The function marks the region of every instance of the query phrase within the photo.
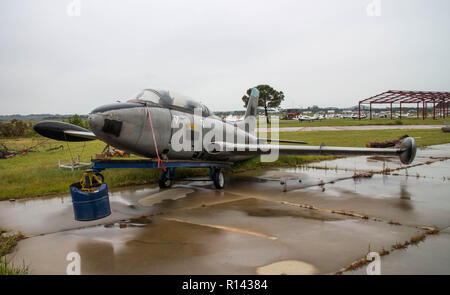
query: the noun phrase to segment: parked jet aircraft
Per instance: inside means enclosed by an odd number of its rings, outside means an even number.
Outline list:
[[[236,116],[230,114],[230,115],[227,116],[225,120],[229,122],[235,122],[239,120]]]
[[[305,115],[300,115],[302,116],[298,116],[297,118],[299,122],[308,121],[313,121],[313,118]]]
[[[66,141],[82,141],[98,139],[112,146],[134,154],[150,158],[158,157],[164,160],[223,161],[234,162],[261,155],[269,154],[275,151],[281,155],[309,155],[313,154],[330,155],[369,155],[373,154],[392,155],[398,155],[403,164],[408,164],[412,162],[415,156],[416,148],[414,139],[409,137],[404,139],[399,148],[328,147],[323,144],[319,146],[301,146],[306,142],[296,141],[258,138],[255,131],[256,127],[256,115],[259,93],[255,87],[251,93],[244,119],[236,122],[228,122],[217,117],[204,105],[194,101],[189,98],[171,91],[146,89],[135,98],[123,103],[117,103],[100,106],[92,111],[87,118],[91,131],[71,124],[54,121],[44,121],[36,124],[33,129],[38,133],[49,138]],[[180,149],[180,134],[192,140],[187,148]],[[280,143],[291,143],[291,145],[280,145]],[[221,130],[218,134],[211,131]],[[198,140],[203,143],[196,146]],[[267,144],[266,140],[272,143]]]

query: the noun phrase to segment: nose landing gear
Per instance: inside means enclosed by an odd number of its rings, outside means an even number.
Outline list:
[[[218,168],[214,169],[214,170],[212,179],[215,187],[218,189],[223,189],[225,184],[225,180],[224,175],[221,169],[219,168]]]
[[[171,186],[173,183],[173,173],[174,171],[170,169],[165,170],[167,171],[161,170],[160,173],[158,181],[159,187],[162,189],[171,187]]]

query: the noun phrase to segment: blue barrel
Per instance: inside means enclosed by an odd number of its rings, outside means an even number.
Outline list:
[[[110,215],[111,214],[108,191],[106,182],[101,184],[98,190],[91,192],[82,191],[79,183],[75,183],[70,186],[70,189],[72,198],[74,213],[75,220],[82,221],[87,221],[100,219]]]

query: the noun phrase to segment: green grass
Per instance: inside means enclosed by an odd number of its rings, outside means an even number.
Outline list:
[[[20,235],[14,235],[7,237],[3,237],[2,234],[7,231],[0,230],[0,275],[13,275],[28,274],[28,267],[24,263],[20,266],[16,266],[6,259],[6,255],[11,253],[17,244],[17,242],[23,237]]]
[[[0,257],[0,275],[23,275],[28,274],[28,267],[24,264],[23,264],[19,266],[13,264],[5,258]]]
[[[70,152],[65,142],[63,150],[46,151],[50,148],[58,146],[63,143],[51,140],[47,140],[45,144],[41,145],[36,150],[39,152],[32,152],[25,155],[20,155],[7,159],[0,159],[0,199],[47,195],[62,193],[67,193],[69,185],[80,180],[83,169],[72,171],[69,169],[58,169],[58,158],[60,158],[62,163],[70,163],[71,155],[75,158],[78,153],[82,162],[90,162],[90,156],[95,157],[95,154],[100,154],[105,146],[105,143],[97,140],[84,143],[69,143]],[[159,171],[155,169],[110,169],[102,172],[107,180],[110,187],[115,187],[129,185],[136,185],[150,183],[156,181],[159,175]],[[44,139],[41,138],[18,138],[20,139],[1,140],[9,149],[21,149],[24,147],[29,147]],[[187,177],[201,174],[205,174],[206,169],[177,169],[177,176],[183,177]],[[131,158],[140,158],[132,155]]]
[[[2,257],[6,255],[11,253],[14,248],[17,244],[18,236],[17,237],[13,235],[14,236],[6,237],[0,237],[0,257]]]
[[[372,120],[366,119],[359,120],[351,119],[325,119],[320,121],[304,122],[300,122],[297,120],[279,120],[279,127],[307,127],[330,126],[354,126],[377,125],[442,125],[446,123],[446,122],[450,122],[450,118],[440,118],[433,120],[432,118],[428,118],[424,120],[420,119],[407,118],[403,119],[382,119],[381,118]]]
[[[58,158],[61,158],[62,162],[66,163],[70,162],[71,155],[80,154],[82,162],[89,162],[91,156],[101,153],[105,145],[102,141],[94,141],[83,143],[69,143],[71,154],[66,143],[64,150],[45,151],[50,148],[61,145],[60,141],[47,140],[45,144],[40,146],[37,151],[7,159],[0,159],[0,199],[16,198],[67,193],[69,185],[80,180],[83,169],[72,172],[68,169],[58,169]],[[416,129],[412,130],[357,130],[335,131],[285,132],[280,132],[280,139],[305,140],[310,145],[319,145],[323,142],[329,146],[350,146],[363,147],[369,141],[382,141],[397,138],[405,134],[415,138],[418,146],[431,145],[435,144],[450,143],[450,133],[444,133],[439,129],[429,129],[425,130]],[[102,172],[105,177],[110,188],[129,185],[135,185],[151,183],[156,181],[160,172],[156,169],[110,169]],[[235,164],[232,169],[226,170],[229,174],[251,169],[279,166],[295,166],[303,163],[322,160],[327,158],[320,156],[282,156],[274,163],[262,163],[256,158]],[[10,148],[19,148],[25,146],[34,146],[41,138],[25,138],[21,139],[2,140],[2,142]],[[178,168],[176,177],[188,177],[207,174],[207,169],[186,169]]]

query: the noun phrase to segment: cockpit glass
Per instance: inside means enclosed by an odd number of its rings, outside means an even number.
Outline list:
[[[208,108],[204,105],[202,103],[202,115],[203,117],[207,117],[210,116],[210,112]]]
[[[172,106],[192,110],[192,112],[195,108],[199,108],[205,117],[205,112],[209,114],[209,110],[203,105],[199,103],[184,95],[174,92],[170,91],[160,90],[146,89],[136,97],[136,99],[146,101],[152,102],[164,106]]]
[[[159,104],[161,99],[159,95],[155,92],[151,90],[145,90],[139,94],[136,98],[136,99],[146,101],[155,103]]]

